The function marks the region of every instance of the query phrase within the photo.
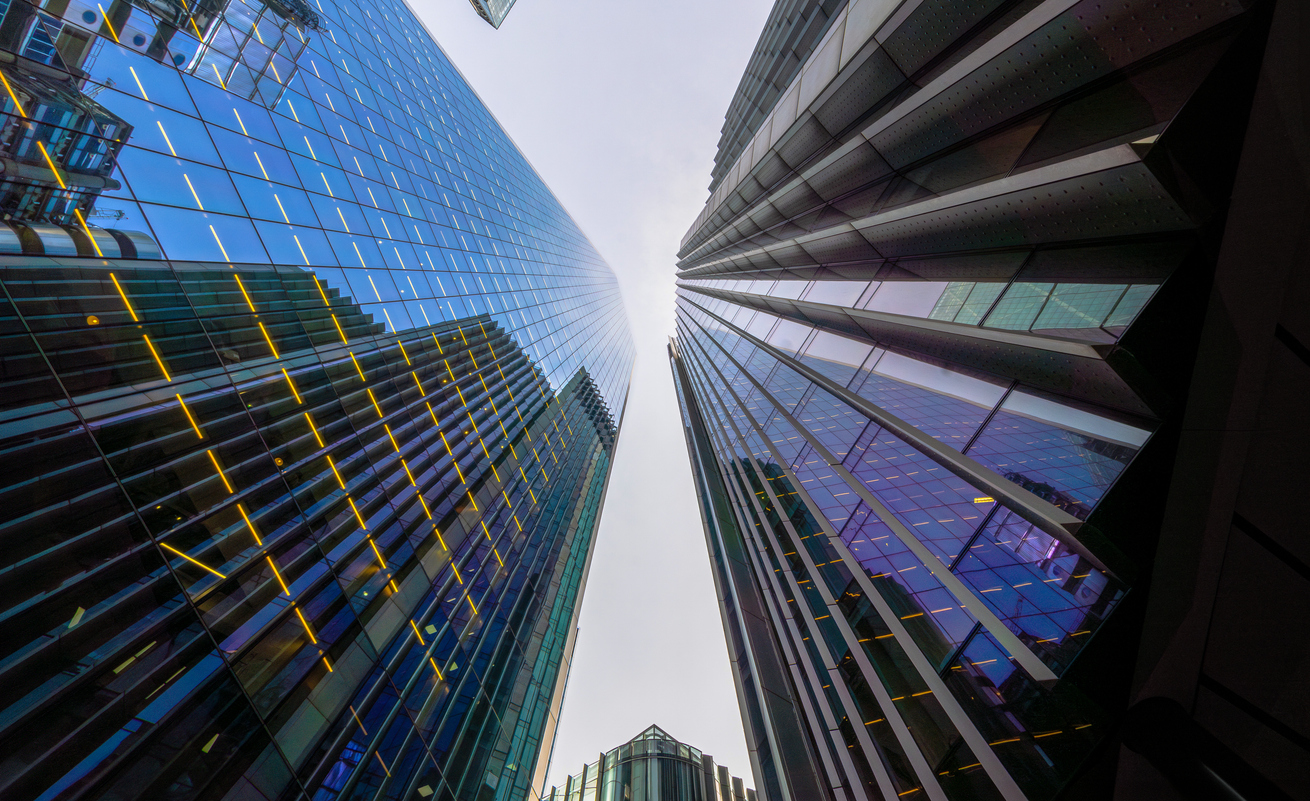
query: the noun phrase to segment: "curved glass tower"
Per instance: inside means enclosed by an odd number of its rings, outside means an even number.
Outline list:
[[[755,790],[747,789],[741,778],[732,776],[726,767],[716,764],[711,756],[677,740],[657,726],[653,725],[626,743],[603,753],[596,762],[586,765],[581,773],[566,778],[564,786],[555,786],[541,796],[542,801],[688,801],[756,801]]]
[[[0,378],[0,542],[0,797],[18,799],[524,798],[543,776],[627,389],[633,349],[613,273],[406,5],[399,2],[156,0],[32,4],[0,3],[3,129],[0,133],[0,312],[4,370]]]

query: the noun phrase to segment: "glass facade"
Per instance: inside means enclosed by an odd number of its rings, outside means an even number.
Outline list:
[[[554,786],[540,797],[545,801],[756,801],[755,791],[746,788],[742,779],[730,775],[728,769],[694,747],[681,743],[656,726],[652,726],[628,742],[601,754],[596,762],[584,766],[582,772],[568,777],[563,786]]]
[[[730,111],[709,201],[681,244],[676,336],[669,350],[759,790],[764,798],[1048,799],[1062,793],[1113,729],[1116,710],[1089,666],[1124,658],[1105,631],[1140,594],[1151,526],[1165,502],[1147,471],[1170,449],[1182,399],[1160,379],[1197,348],[1185,324],[1205,307],[1190,287],[1207,273],[1208,205],[1166,166],[1203,153],[1220,161],[1232,143],[1204,142],[1196,106],[1241,102],[1205,94],[1212,81],[1225,81],[1260,18],[1230,3],[1166,4],[1172,10],[1121,33],[1143,4],[1066,3],[890,4],[867,0],[833,4],[804,60],[751,125],[741,122],[740,95]],[[777,30],[763,33],[752,66],[775,57]],[[797,4],[779,1],[775,17]]]
[[[0,633],[0,797],[19,799],[126,798],[164,799],[526,798],[543,780],[634,354],[614,274],[405,4],[230,0],[34,4],[0,1],[0,58],[4,117],[0,133],[1,447],[4,453]]]
[[[510,11],[516,0],[469,0],[479,16],[494,27],[498,29]]]

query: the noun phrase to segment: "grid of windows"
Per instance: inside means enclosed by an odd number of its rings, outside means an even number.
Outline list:
[[[400,2],[334,3],[302,0],[86,4],[74,0],[56,20],[19,1],[5,5],[0,44],[20,56],[2,65],[6,140],[23,166],[0,199],[1,449],[5,456],[0,669],[0,796],[20,798],[523,798],[539,780],[613,454],[634,355],[614,275],[409,9]]]

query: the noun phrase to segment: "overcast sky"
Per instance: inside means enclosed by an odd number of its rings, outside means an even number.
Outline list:
[[[753,785],[665,350],[673,326],[674,265],[679,241],[704,205],[712,161],[725,112],[773,2],[767,0],[519,0],[498,32],[482,21],[466,0],[410,0],[439,42],[619,276],[638,351],[631,392],[582,611],[579,638],[547,787],[654,723],[709,754]]]

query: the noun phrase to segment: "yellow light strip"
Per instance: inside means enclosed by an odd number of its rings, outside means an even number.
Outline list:
[[[380,418],[385,418],[370,388],[366,388],[366,391]]]
[[[172,381],[162,359],[149,339],[148,335],[143,335],[146,344],[165,378],[168,383]]]
[[[342,489],[346,489],[345,483],[330,457],[325,454],[325,457],[334,475],[337,479]]]
[[[256,529],[248,516],[246,511],[241,503],[237,503],[237,507],[243,520],[252,534],[258,546],[262,547],[262,541]]]
[[[414,632],[421,646],[427,646],[415,622],[411,619],[409,621]]]
[[[149,103],[149,99],[138,76],[133,67],[129,66],[129,69],[132,74],[141,93],[143,98]],[[117,37],[115,34],[115,38],[117,42]],[[106,23],[107,21],[107,14],[106,16]],[[112,26],[111,31],[112,33]]]
[[[362,529],[366,531],[368,530],[367,526],[361,514],[357,508],[352,498],[347,495],[347,499]]]
[[[110,276],[131,317],[134,322],[139,321],[138,317],[130,303],[121,285],[118,281],[115,274],[111,272]]]
[[[478,615],[479,613],[471,599],[471,594],[467,594],[464,596],[472,610],[474,615]]]
[[[317,640],[305,618],[298,607],[293,607],[303,626],[312,644],[317,644]]]
[[[49,167],[54,174],[58,183],[63,190],[68,188],[53,160],[50,156],[44,144],[38,140],[36,143]]]
[[[413,486],[417,487],[417,484],[408,466],[406,461],[402,458],[401,460],[403,468],[407,475]],[[420,498],[421,501],[421,495]]]
[[[401,452],[398,445],[388,425],[384,424],[384,428],[397,453]]]
[[[157,125],[162,135],[171,154],[175,157],[178,155],[167,134],[166,131],[162,125],[162,121],[157,121]]]
[[[220,87],[226,90],[226,86],[221,74],[218,69],[217,65],[211,61],[211,66],[218,80]]]
[[[342,340],[343,344],[348,344],[347,338],[338,321],[334,314],[330,314],[331,317],[335,325]]]
[[[14,90],[2,72],[0,72],[0,79],[14,104],[20,116],[25,117],[27,116]]]
[[[330,307],[330,304],[322,287],[316,276],[317,275],[312,275],[316,287],[319,291],[322,298],[326,306]]]
[[[262,322],[256,322],[266,340],[275,359],[281,359],[267,331]]]
[[[203,440],[204,436],[197,423],[194,417],[185,403],[180,394],[175,395],[179,401],[179,403],[193,429],[199,438]]]
[[[370,536],[367,540],[374,551],[383,569],[388,569],[386,564],[376,544]]]
[[[416,373],[412,371],[411,373],[420,392],[422,397],[426,397],[426,393]]]
[[[292,597],[288,587],[272,559],[270,555],[266,555],[266,559],[273,570],[273,572],[281,587],[288,597]]]
[[[304,415],[320,448],[325,447],[325,443],[319,434],[308,412],[307,411]]]
[[[328,661],[326,656],[323,656],[322,659],[323,663],[330,673],[334,671],[331,665]]]
[[[287,381],[298,404],[303,404],[303,401],[286,369],[282,367],[282,372]]]
[[[184,173],[183,177],[189,188],[197,205],[201,211],[205,210],[188,175]]]
[[[234,274],[234,277],[251,311],[257,314],[257,310],[252,301],[243,283],[240,278],[239,274]]]
[[[437,666],[437,664],[433,658],[429,656],[429,660],[439,680],[443,680],[444,682],[444,677],[441,672]]]
[[[408,356],[402,342],[398,339],[397,344],[403,355],[408,366],[412,366],[412,362]]]
[[[120,41],[117,33],[109,21],[109,16],[105,11],[101,4],[97,4],[97,7],[101,12],[105,26],[108,28],[113,38],[116,43]]]
[[[427,516],[429,520],[433,520],[433,518],[429,508],[426,505],[426,503],[420,491],[416,495]]]
[[[235,493],[233,488],[227,479],[222,468],[212,450],[207,450],[206,452],[214,466],[224,485],[230,494]]]
[[[366,382],[367,380],[353,352],[348,352],[353,362],[356,367],[361,380]]]
[[[219,247],[223,257],[224,261],[231,262],[231,260],[226,251],[212,223],[209,227],[214,238]]]
[[[99,257],[103,258],[104,254],[96,240],[80,209],[74,208],[74,214],[90,241],[94,250]]]
[[[227,576],[211,568],[195,559],[165,543],[159,543],[161,547],[166,549],[173,553],[213,574],[225,579]]]

